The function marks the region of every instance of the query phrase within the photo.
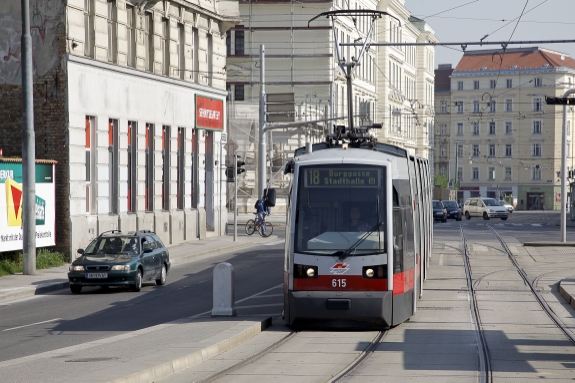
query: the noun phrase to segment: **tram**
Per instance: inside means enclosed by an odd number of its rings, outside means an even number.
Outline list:
[[[368,126],[349,129],[341,126],[336,128],[337,132],[327,137],[326,142],[298,149],[284,171],[293,174],[288,203],[284,271],[284,319],[292,326],[325,325],[332,327],[367,327],[389,328],[405,321],[416,312],[418,298],[421,296],[432,244],[431,187],[429,180],[429,165],[426,159],[408,155],[405,149],[378,142],[372,135]]]

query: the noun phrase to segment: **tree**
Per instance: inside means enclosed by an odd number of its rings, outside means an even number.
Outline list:
[[[434,185],[442,188],[447,189],[449,180],[448,179],[447,177],[442,174],[436,174],[434,177]]]

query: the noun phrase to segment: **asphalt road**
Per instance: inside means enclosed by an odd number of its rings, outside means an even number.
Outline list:
[[[128,289],[110,288],[106,290],[96,287],[83,289],[81,295],[73,294],[68,290],[11,302],[0,306],[2,320],[0,324],[0,361],[8,360],[84,343],[212,311],[212,279],[213,267],[220,262],[229,262],[234,266],[236,286],[235,297],[238,302],[266,290],[273,292],[244,302],[237,308],[238,315],[265,314],[281,315],[283,304],[280,287],[283,282],[283,242],[274,244],[264,245],[236,252],[222,254],[172,266],[166,286],[145,285],[140,293],[134,293]]]

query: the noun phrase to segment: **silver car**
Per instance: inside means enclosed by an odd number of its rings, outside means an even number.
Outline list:
[[[513,213],[514,209],[513,205],[504,200],[499,200],[499,203],[507,209],[509,213]]]
[[[500,202],[493,198],[484,198],[478,197],[476,198],[471,198],[467,199],[464,205],[463,209],[463,213],[468,220],[473,216],[483,217],[483,219],[488,220],[491,218],[500,218],[503,220],[507,220],[509,213],[507,209],[499,203]]]

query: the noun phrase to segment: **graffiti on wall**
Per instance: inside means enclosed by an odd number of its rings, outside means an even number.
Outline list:
[[[65,0],[30,0],[30,33],[32,41],[33,68],[35,76],[44,75],[57,64],[59,59],[58,55],[56,31],[58,24],[64,21]],[[0,5],[0,84],[21,84],[21,55],[22,20],[19,2],[6,2],[2,1]],[[18,6],[13,5],[18,3]]]

